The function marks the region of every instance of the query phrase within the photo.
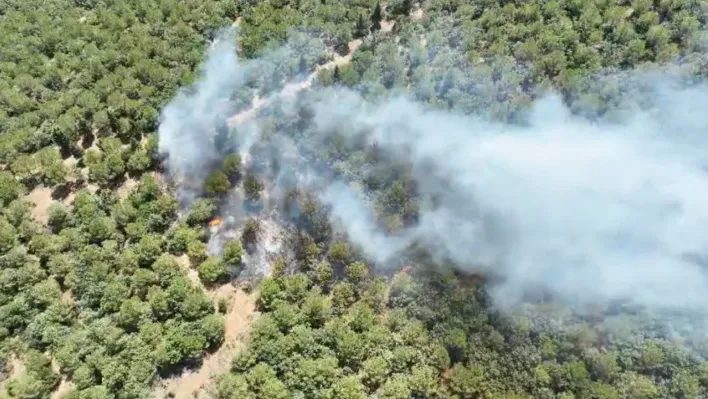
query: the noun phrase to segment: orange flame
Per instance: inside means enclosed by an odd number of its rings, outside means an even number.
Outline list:
[[[209,221],[209,227],[216,227],[220,226],[223,222],[223,219],[219,217],[216,217]]]
[[[401,270],[402,273],[406,273],[407,274],[411,269],[412,271],[413,266],[411,265],[405,265]]]

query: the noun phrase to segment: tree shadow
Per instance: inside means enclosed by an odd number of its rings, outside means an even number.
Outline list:
[[[54,200],[60,201],[67,198],[74,188],[74,183],[70,182],[66,182],[55,186],[51,194],[51,198]]]
[[[28,193],[32,191],[42,183],[38,177],[29,177],[31,178],[22,179],[21,183],[24,185]]]
[[[81,147],[85,150],[93,146],[94,143],[96,139],[96,137],[93,133],[89,132],[84,135],[83,136],[81,142]]]
[[[140,172],[141,171],[136,171],[130,170],[126,172],[128,178],[138,181],[141,179],[142,175],[148,172],[151,168],[149,168],[144,171]],[[157,169],[155,169],[156,174],[157,173]]]
[[[126,181],[127,179],[126,174],[124,173],[107,182],[105,185],[101,185],[103,189],[104,188],[114,191],[121,187]]]
[[[72,156],[79,158],[76,154],[81,152],[80,151],[76,146],[72,145],[70,146],[60,146],[59,148],[59,152],[62,159],[65,160]]]
[[[204,361],[203,357],[197,359],[187,359],[176,365],[171,366],[163,368],[158,371],[159,376],[164,379],[174,378],[178,378],[186,371],[196,371],[202,366]]]

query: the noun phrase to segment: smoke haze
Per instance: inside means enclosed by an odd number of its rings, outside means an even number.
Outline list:
[[[524,124],[506,124],[450,111],[434,110],[401,94],[367,101],[355,89],[314,87],[301,96],[272,94],[261,108],[290,117],[306,104],[312,123],[305,135],[273,125],[271,118],[262,118],[255,113],[234,126],[230,140],[248,161],[250,149],[262,142],[274,147],[264,163],[278,166],[272,177],[270,195],[283,192],[279,185],[317,190],[320,201],[331,206],[332,221],[346,230],[348,237],[370,260],[383,265],[394,262],[411,243],[426,243],[436,260],[473,272],[489,272],[502,278],[492,293],[497,303],[514,304],[527,291],[543,290],[572,305],[624,301],[659,311],[701,311],[708,302],[708,200],[706,136],[708,116],[701,106],[708,103],[708,89],[703,84],[683,85],[672,73],[638,72],[628,78],[641,84],[642,90],[626,94],[622,109],[611,121],[594,121],[574,115],[553,92],[534,102]],[[272,63],[270,70],[299,63],[292,51],[281,51],[272,60],[242,61],[237,58],[233,39],[228,34],[210,49],[201,77],[192,90],[182,92],[163,110],[159,132],[160,150],[169,156],[167,166],[178,181],[191,180],[201,184],[211,164],[219,156],[213,144],[214,120],[230,118],[238,109],[228,102],[236,90],[253,94],[252,72]],[[335,135],[344,135],[346,142],[374,145],[389,157],[409,163],[420,197],[436,199],[422,202],[417,223],[392,236],[377,225],[371,194],[341,176],[361,172],[334,173],[338,165],[324,169],[309,156]],[[181,186],[182,197],[194,197],[193,185]]]

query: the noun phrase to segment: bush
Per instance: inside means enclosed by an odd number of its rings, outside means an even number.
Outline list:
[[[227,271],[223,259],[220,257],[209,257],[197,266],[198,274],[202,282],[206,285],[211,285],[221,280],[227,276]]]
[[[234,179],[239,177],[241,172],[241,158],[239,154],[230,154],[225,157],[223,164],[222,170],[230,179]]]
[[[229,266],[240,266],[243,250],[240,242],[236,240],[230,240],[225,243],[223,251],[223,259],[225,264]]]
[[[258,177],[252,174],[248,174],[244,179],[243,183],[243,187],[246,198],[253,201],[257,201],[260,197],[260,193],[264,187],[263,183],[258,179]]]
[[[214,215],[216,210],[216,205],[213,200],[209,199],[197,199],[194,203],[186,219],[186,221],[189,225],[194,226],[200,225],[205,223],[211,219]]]

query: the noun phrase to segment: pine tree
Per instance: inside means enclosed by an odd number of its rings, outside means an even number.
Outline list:
[[[333,80],[336,84],[337,83],[340,81],[340,72],[339,67],[335,65],[335,67],[333,76]]]
[[[404,15],[409,15],[412,9],[412,1],[410,0],[403,0],[402,4],[401,5],[401,14]]]
[[[381,29],[382,13],[380,3],[377,2],[372,15],[371,18],[372,25],[371,27],[371,31],[377,31]]]
[[[357,38],[362,38],[366,36],[368,34],[369,30],[369,26],[367,26],[362,14],[360,14],[354,30],[354,37]]]

